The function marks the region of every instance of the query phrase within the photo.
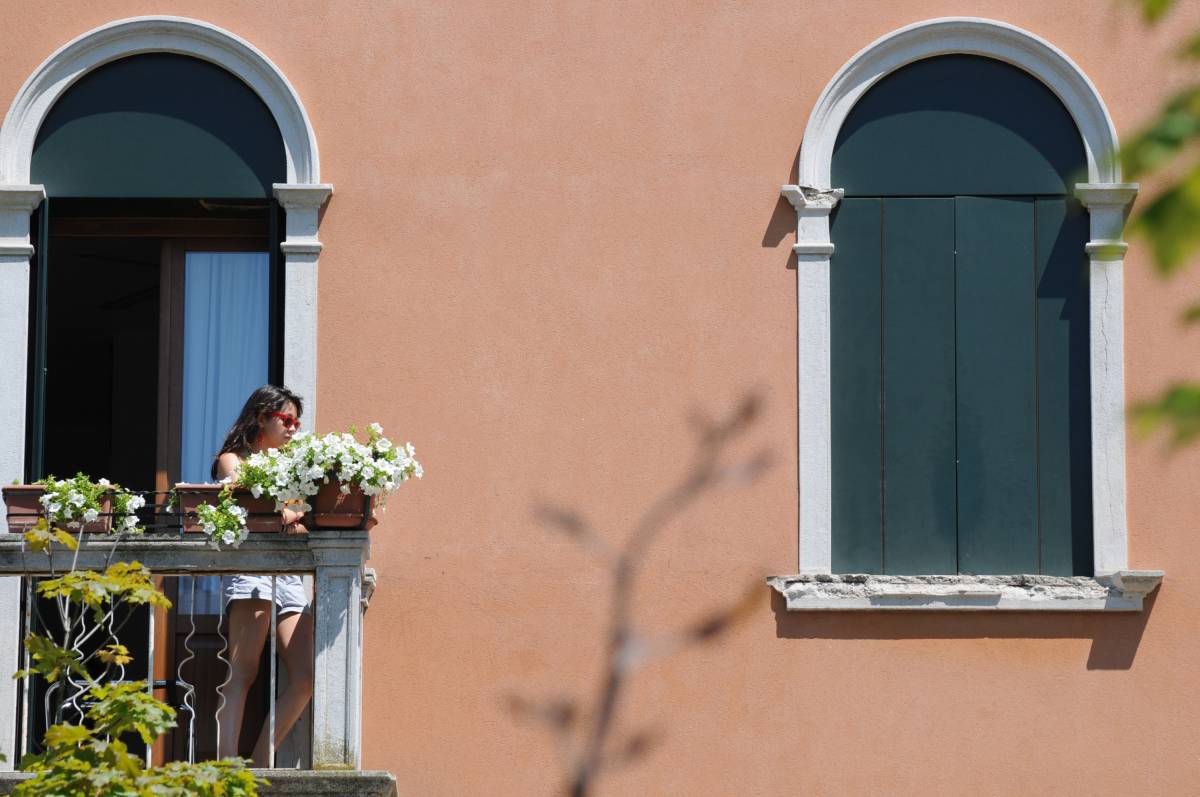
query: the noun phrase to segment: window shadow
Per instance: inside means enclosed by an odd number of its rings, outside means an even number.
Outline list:
[[[783,596],[772,590],[772,608],[776,621],[776,637],[782,639],[868,640],[904,640],[927,639],[963,640],[976,639],[1090,639],[1092,644],[1086,664],[1087,670],[1127,670],[1131,668],[1158,595],[1158,589],[1147,598],[1141,613],[944,612],[906,611],[788,612]]]
[[[761,244],[763,248],[777,248],[790,235],[795,235],[797,221],[796,212],[789,201],[780,194],[776,201],[764,232]],[[797,178],[800,150],[797,148],[787,179],[783,182],[790,183]],[[797,259],[795,254],[789,246],[788,258],[785,266],[789,269],[796,269]]]

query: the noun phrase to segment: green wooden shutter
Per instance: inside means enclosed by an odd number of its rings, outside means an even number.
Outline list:
[[[835,214],[832,227],[836,248],[831,277],[834,567],[838,572],[1084,574],[1091,567],[1090,440],[1088,433],[1087,294],[1085,263],[1086,218],[1063,199],[958,197],[850,199]]]
[[[954,399],[955,339],[954,297],[955,283],[954,242],[955,227],[954,200],[941,198],[884,199],[883,204],[883,359],[883,428],[884,570],[891,573],[954,572],[956,555]]]
[[[878,199],[845,199],[838,207],[832,219],[832,233],[837,243],[835,266],[831,274],[831,338],[832,452],[832,561],[835,572],[883,573],[883,556],[881,471],[882,463],[881,305],[882,201]]]
[[[970,573],[1038,573],[1036,480],[1037,476],[1034,315],[1034,204],[1028,200],[963,197],[956,199],[956,307],[958,355],[956,359],[959,520],[959,570]]]

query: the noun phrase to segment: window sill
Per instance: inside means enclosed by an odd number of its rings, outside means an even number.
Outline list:
[[[1158,587],[1163,577],[1163,571],[1141,570],[1125,570],[1098,577],[1061,577],[1032,575],[986,576],[960,575],[898,576],[852,574],[837,575],[817,574],[769,577],[766,582],[785,598],[787,611],[853,611],[866,610],[1138,612],[1142,610],[1143,599]]]

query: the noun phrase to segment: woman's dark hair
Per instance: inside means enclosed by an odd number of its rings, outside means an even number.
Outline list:
[[[244,404],[237,419],[228,433],[220,450],[214,458],[211,468],[211,476],[215,481],[217,472],[217,461],[222,454],[232,452],[243,458],[249,455],[261,431],[259,420],[263,415],[280,411],[286,403],[290,402],[295,406],[297,415],[301,415],[303,410],[301,398],[284,386],[264,385],[253,392]]]

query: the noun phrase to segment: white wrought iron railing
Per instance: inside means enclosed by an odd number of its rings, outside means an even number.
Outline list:
[[[275,761],[275,700],[279,677],[277,665],[275,585],[276,576],[300,574],[312,576],[314,658],[309,763],[313,769],[360,769],[362,629],[363,615],[374,585],[374,573],[363,567],[369,555],[369,534],[364,529],[295,533],[253,533],[237,548],[213,549],[202,534],[158,533],[119,539],[109,535],[82,534],[77,551],[56,545],[52,556],[32,551],[21,535],[0,533],[0,576],[24,576],[21,638],[47,622],[70,623],[74,630],[65,636],[72,648],[82,651],[101,637],[136,649],[130,634],[145,632],[145,660],[108,667],[109,680],[139,680],[142,671],[150,689],[166,690],[169,702],[177,709],[178,744],[170,759],[195,760],[207,749],[219,749],[221,733],[238,733],[239,729],[219,728],[219,714],[211,718],[197,715],[198,704],[214,705],[211,696],[201,701],[201,681],[216,682],[216,706],[225,698],[221,691],[232,673],[223,599],[209,602],[215,610],[216,656],[196,646],[199,618],[214,619],[203,605],[203,577],[239,574],[264,574],[272,577],[271,616],[265,657],[269,663],[267,730],[272,765]],[[60,575],[68,569],[104,571],[111,563],[136,561],[146,566],[178,598],[172,610],[176,633],[182,635],[182,644],[163,651],[153,609],[142,622],[131,624],[127,613],[108,611],[98,619],[83,612],[80,617],[39,617],[39,611],[55,612],[34,594],[36,578]],[[12,760],[35,748],[38,729],[53,721],[69,721],[86,709],[79,702],[87,687],[70,679],[43,687],[40,694],[28,686],[1,694],[0,718],[19,718],[15,750],[5,751]],[[154,678],[164,660],[174,660],[166,678]],[[218,671],[203,672],[210,665]]]

